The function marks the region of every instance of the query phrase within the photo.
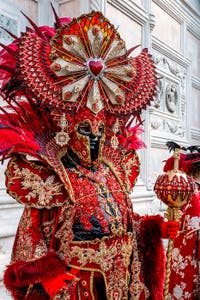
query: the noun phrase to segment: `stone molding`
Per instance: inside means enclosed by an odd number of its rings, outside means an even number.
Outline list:
[[[137,22],[141,25],[143,25],[148,21],[149,17],[147,12],[144,8],[144,7],[130,0],[107,0],[107,4],[108,3],[115,7],[120,11],[126,15],[130,18]]]
[[[195,76],[192,76],[191,79],[192,83],[192,87],[196,88],[196,89],[200,90],[200,78]]]
[[[55,2],[59,4],[60,4],[71,2],[75,0],[73,0],[52,0]],[[44,1],[42,0],[37,0],[40,1]],[[85,2],[86,0],[83,1]],[[51,0],[51,2],[52,2],[52,1]]]
[[[150,31],[152,32],[156,24],[156,19],[155,14],[154,14],[150,12],[149,17],[149,21]]]
[[[187,58],[182,55],[183,54],[173,49],[165,43],[154,36],[152,36],[152,48],[157,51],[164,55],[165,56],[175,61],[179,64],[184,67],[188,67],[190,64],[190,59]]]
[[[192,139],[197,141],[196,144],[199,145],[200,138],[200,134],[199,129],[191,128],[191,137]]]
[[[95,11],[101,11],[104,15],[106,12],[106,0],[86,0],[84,1],[80,1],[80,9],[81,13],[87,13],[94,10]]]
[[[184,5],[185,1],[175,0],[168,0],[162,1],[164,0],[153,0],[153,2],[154,2],[158,5],[166,12],[177,21],[181,24],[181,23],[185,21],[187,25],[188,30],[192,32],[197,38],[200,38],[200,21],[199,14],[198,14],[188,6]]]

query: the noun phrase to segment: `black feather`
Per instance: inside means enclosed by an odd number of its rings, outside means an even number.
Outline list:
[[[187,151],[188,149],[191,153],[195,152],[198,152],[199,154],[200,150],[200,146],[194,145],[195,146],[191,146],[187,147]]]
[[[168,141],[166,144],[167,148],[168,147],[170,153],[173,149],[173,151],[176,149],[181,149],[181,146],[176,143],[172,141]]]

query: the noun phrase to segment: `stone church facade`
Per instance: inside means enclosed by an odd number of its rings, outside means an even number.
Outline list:
[[[147,47],[152,54],[156,65],[159,79],[157,90],[157,95],[149,108],[143,113],[144,127],[145,131],[143,137],[147,147],[139,153],[141,160],[141,174],[132,195],[135,210],[142,214],[147,213],[163,213],[165,208],[154,195],[153,188],[155,180],[162,171],[163,160],[170,156],[165,145],[168,140],[172,140],[182,145],[200,145],[200,1],[194,0],[64,0],[3,0],[0,6],[0,25],[17,35],[28,25],[27,21],[20,12],[21,10],[39,25],[53,25],[54,19],[50,5],[51,1],[60,17],[66,16],[75,17],[93,10],[101,10],[113,24],[117,26],[122,38],[127,42],[127,48],[137,45],[139,46],[132,55],[137,55],[142,49]],[[8,293],[4,290],[2,282],[2,275],[5,264],[9,263],[13,239],[23,207],[7,195],[4,183],[5,164],[0,169],[0,300],[11,299]],[[11,42],[10,37],[0,28],[0,42],[7,44]]]

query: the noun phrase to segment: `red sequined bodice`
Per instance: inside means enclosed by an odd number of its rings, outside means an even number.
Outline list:
[[[93,172],[83,168],[72,168],[68,170],[68,175],[74,189],[76,201],[76,210],[75,227],[77,231],[79,226],[80,231],[95,231],[93,236],[101,234],[103,235],[107,233],[114,232],[117,230],[127,231],[129,208],[127,202],[127,197],[121,188],[116,178],[109,168],[105,165],[101,164],[97,171]]]

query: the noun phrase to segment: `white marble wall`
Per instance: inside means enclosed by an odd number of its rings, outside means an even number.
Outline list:
[[[158,92],[151,106],[143,115],[145,122],[145,133],[143,137],[148,149],[143,150],[139,153],[141,160],[141,175],[132,195],[135,210],[141,213],[151,213],[162,212],[163,208],[153,191],[153,186],[156,178],[162,171],[162,161],[170,155],[165,146],[166,140],[174,140],[183,145],[200,144],[200,13],[198,0],[112,0],[51,0],[61,17],[66,16],[74,17],[91,10],[101,10],[118,27],[122,38],[126,40],[128,48],[134,45],[141,44],[133,55],[137,55],[141,48],[146,47],[152,52],[157,68],[159,78]],[[4,267],[9,261],[15,231],[23,208],[14,202],[6,193],[4,185],[4,167],[1,167],[0,172],[0,300],[12,299],[3,288],[1,280]],[[49,5],[50,0],[3,0],[0,7],[0,26],[8,20],[8,25],[13,32],[17,34],[24,29],[27,22],[20,13],[21,9],[36,22],[41,25],[45,24],[52,25],[53,15]],[[9,43],[9,39],[0,29],[0,42]]]
[[[166,140],[172,139],[183,145],[194,144],[200,144],[200,118],[199,114],[200,110],[200,81],[199,66],[200,44],[200,28],[199,26],[200,14],[185,6],[178,1],[163,1],[155,0],[152,4],[152,10],[155,15],[156,23],[155,27],[152,33],[152,50],[155,60],[157,66],[158,74],[162,77],[159,81],[158,94],[150,111],[151,141],[152,147],[152,155],[155,167],[155,159],[158,159],[157,153],[154,149],[161,149]],[[161,160],[158,160],[160,165]]]

